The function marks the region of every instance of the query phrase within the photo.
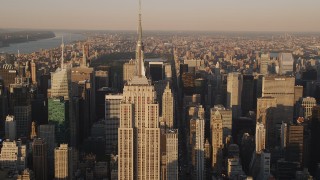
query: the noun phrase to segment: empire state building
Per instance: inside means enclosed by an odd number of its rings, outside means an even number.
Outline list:
[[[134,77],[128,81],[123,90],[123,98],[120,107],[120,126],[118,130],[118,180],[156,180],[160,179],[160,134],[158,105],[156,101],[156,91],[145,75],[144,58],[143,56],[144,50],[142,39],[141,10],[139,11],[138,38],[136,50],[136,72]],[[140,10],[141,8],[141,1],[140,3]]]

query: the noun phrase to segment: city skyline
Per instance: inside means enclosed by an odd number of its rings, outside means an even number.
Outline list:
[[[9,29],[5,21],[0,23],[8,29],[0,29],[0,179],[35,180],[68,179],[156,180],[263,179],[320,179],[320,147],[319,143],[320,121],[320,32],[311,32],[313,27],[318,31],[315,3],[290,0],[259,2],[252,0],[217,2],[207,0],[175,2],[150,0],[145,4],[142,0],[102,1],[69,0],[67,5],[61,0],[53,2],[42,2],[38,0],[29,0],[28,3],[12,0],[4,4],[9,11],[0,9],[0,14],[10,15],[3,18],[13,25],[22,26],[27,25],[34,30]],[[93,30],[100,27],[129,28],[125,30]],[[46,30],[36,30],[49,24],[51,28]],[[311,30],[307,34],[298,28]],[[86,31],[77,27],[89,27]],[[133,33],[132,27],[136,28],[137,34]],[[291,28],[281,32],[280,28]],[[58,27],[73,29],[63,30]],[[204,29],[209,27],[218,29]]]
[[[187,0],[182,3],[177,1],[172,2],[168,0],[160,1],[151,0],[147,1],[143,1],[143,14],[145,15],[142,21],[145,30],[188,31],[262,31],[313,32],[320,31],[320,24],[316,23],[320,13],[317,9],[320,3],[312,0],[303,1],[293,0],[277,1],[273,0],[264,2],[259,2],[252,0],[239,1],[233,0],[227,2],[203,0],[197,1]],[[121,1],[111,0],[107,2],[103,2],[99,0],[93,1],[80,1],[70,0],[67,4],[60,0],[52,2],[44,2],[37,0],[31,0],[27,2],[14,1],[5,1],[0,8],[0,15],[2,23],[1,29],[11,28],[26,29],[55,29],[78,30],[136,30],[137,17],[132,15],[138,11],[138,1],[133,1],[125,0]]]

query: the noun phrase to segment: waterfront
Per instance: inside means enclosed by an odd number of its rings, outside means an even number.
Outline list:
[[[17,54],[19,50],[20,54],[26,54],[34,52],[39,51],[42,49],[50,49],[55,48],[61,45],[62,35],[64,38],[64,43],[67,44],[77,41],[85,40],[86,38],[84,35],[76,33],[58,32],[54,32],[56,36],[57,37],[46,39],[41,39],[43,40],[25,42],[25,43],[10,44],[10,46],[0,48],[0,53],[12,53]]]

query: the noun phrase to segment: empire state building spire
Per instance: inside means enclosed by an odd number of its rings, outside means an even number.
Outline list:
[[[141,0],[139,0],[139,12],[138,29],[138,39],[136,49],[136,62],[137,60],[136,67],[136,75],[140,77],[145,76],[144,58],[144,46],[142,40],[142,29],[141,12]]]

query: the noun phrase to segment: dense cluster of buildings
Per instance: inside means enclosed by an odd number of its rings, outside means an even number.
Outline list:
[[[1,54],[0,59],[0,132],[1,143],[0,160],[0,178],[4,173],[8,179],[81,179],[158,180],[193,179],[197,180],[226,179],[320,179],[320,147],[319,143],[320,121],[320,61],[320,38],[289,35],[273,37],[246,38],[216,35],[170,34],[149,36],[143,42],[141,19],[139,12],[138,36],[134,59],[123,62],[120,74],[112,64],[93,66],[92,62],[108,54],[133,52],[134,41],[131,35],[111,34],[101,34],[90,37],[87,41],[65,46],[63,42],[60,48],[27,54],[19,55]],[[165,60],[145,60],[146,52],[166,56]]]

